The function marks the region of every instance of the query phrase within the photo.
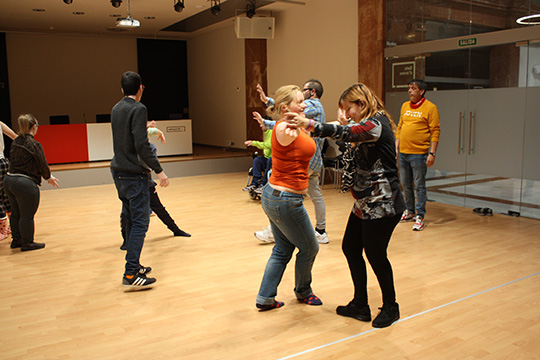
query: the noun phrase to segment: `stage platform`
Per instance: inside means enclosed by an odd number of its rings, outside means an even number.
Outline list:
[[[204,145],[193,144],[193,154],[189,155],[158,157],[165,172],[169,178],[211,174],[240,172],[245,171],[247,177],[247,173],[252,164],[252,157],[249,151],[242,149],[233,149]],[[110,161],[92,162],[51,165],[50,167],[55,177],[59,178],[61,188],[67,188],[107,184],[113,183],[109,167]],[[46,182],[42,182],[42,190],[47,190],[53,188]]]

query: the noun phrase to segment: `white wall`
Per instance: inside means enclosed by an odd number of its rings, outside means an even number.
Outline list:
[[[71,123],[95,122],[95,114],[108,114],[116,102],[121,98],[120,79],[123,72],[130,70],[137,71],[136,39],[103,37],[8,33],[6,37],[7,45],[8,67],[12,121],[15,127],[17,116],[22,113],[33,113],[41,124],[48,124],[49,115],[70,115]]]
[[[194,143],[221,146],[226,146],[228,141],[233,141],[236,147],[243,148],[246,134],[244,40],[236,39],[232,19],[230,26],[192,39],[187,41],[188,71],[189,113],[192,120],[193,136]]]
[[[345,89],[358,81],[358,0],[308,0],[305,6],[292,6],[284,12],[276,13],[275,38],[268,41],[268,93],[273,94],[281,85],[294,84],[301,86],[307,79],[316,78],[322,82],[324,89],[324,93],[321,100],[324,107],[328,121],[336,119],[338,98]]]

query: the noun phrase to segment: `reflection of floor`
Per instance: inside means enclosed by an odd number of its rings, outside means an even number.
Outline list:
[[[454,173],[428,170],[427,183],[429,200],[434,201],[473,208],[478,207],[490,207],[496,212],[506,214],[510,212],[516,212],[523,216],[540,219],[540,181],[526,180],[508,178],[474,174]]]

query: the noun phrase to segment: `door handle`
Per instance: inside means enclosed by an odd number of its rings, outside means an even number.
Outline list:
[[[473,132],[474,126],[473,122],[475,121],[475,117],[473,114],[473,112],[470,112],[469,115],[469,138],[468,151],[468,155],[472,155],[470,154],[474,153],[474,142],[473,144],[474,139]]]
[[[460,154],[463,149],[462,148],[462,112],[459,112],[458,133],[458,155]]]

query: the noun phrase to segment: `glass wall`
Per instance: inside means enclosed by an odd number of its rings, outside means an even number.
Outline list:
[[[408,101],[407,82],[414,77],[424,79],[428,85],[427,98],[438,106],[441,118],[441,136],[435,164],[428,171],[428,196],[430,200],[473,208],[488,207],[499,213],[540,218],[540,169],[537,158],[540,153],[540,108],[537,103],[540,98],[540,41],[536,39],[512,39],[514,32],[499,42],[497,32],[524,27],[514,21],[519,17],[540,12],[540,1],[513,1],[501,0],[477,1],[387,0],[388,47],[400,48],[399,55],[386,58],[386,105],[396,122],[403,102]],[[418,43],[466,36],[472,41],[462,46],[462,41],[446,41],[444,46],[438,45],[432,50],[419,50]],[[476,42],[489,37],[491,45],[479,46]]]
[[[450,38],[515,28],[522,26],[514,21],[523,16],[540,13],[540,1],[534,0],[386,0],[387,46],[404,45],[418,42]]]

